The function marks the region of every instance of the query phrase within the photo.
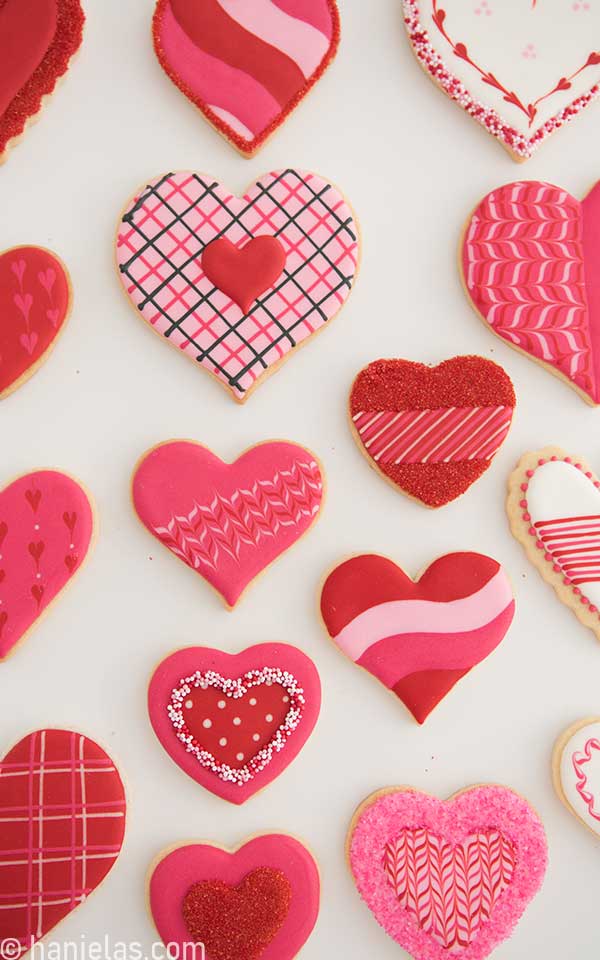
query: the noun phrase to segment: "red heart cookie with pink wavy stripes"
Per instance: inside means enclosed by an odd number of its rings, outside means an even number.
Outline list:
[[[232,463],[226,463],[205,447],[192,441],[167,441],[146,453],[135,470],[132,490],[134,506],[140,520],[161,543],[219,592],[229,607],[234,606],[249,583],[271,563],[298,540],[312,525],[320,511],[324,494],[322,470],[314,455],[304,448],[285,441],[266,442],[250,448]]]
[[[260,644],[235,655],[206,647],[185,648],[166,658],[155,670],[148,690],[148,711],[154,731],[169,756],[190,776],[205,788],[233,803],[240,804],[274,780],[296,757],[312,732],[320,711],[321,691],[319,675],[313,662],[298,648],[284,644]]]
[[[94,511],[89,495],[72,477],[58,471],[42,470],[22,476],[0,492],[0,661],[9,655],[80,569],[91,546],[94,528]]]
[[[563,189],[541,181],[522,181],[503,186],[487,195],[474,212],[463,235],[462,268],[464,284],[475,309],[491,330],[511,346],[528,356],[565,381],[592,405],[600,404],[600,280],[596,266],[600,241],[600,183],[581,202]]]
[[[241,3],[236,0],[158,0],[153,25],[155,50],[162,67],[173,82],[202,113],[211,124],[245,156],[252,156],[296,107],[325,71],[337,52],[340,32],[339,14],[335,0],[255,0]]]
[[[484,960],[496,946],[509,937],[525,909],[542,885],[548,861],[546,834],[537,813],[523,798],[504,786],[484,785],[467,789],[444,801],[408,788],[393,788],[376,792],[364,801],[353,818],[347,840],[349,863],[359,893],[383,929],[416,960],[443,960],[450,954],[468,960]]]
[[[0,943],[11,946],[11,958],[18,960],[90,895],[102,882],[117,860],[124,838],[126,811],[124,787],[113,761],[98,744],[85,736],[68,730],[42,729],[28,735],[12,748],[0,763]]]
[[[58,79],[66,73],[71,59],[81,45],[85,17],[79,0],[3,0],[0,4],[0,164],[12,141],[21,136],[31,118],[38,114],[44,101],[54,90]]]
[[[12,392],[33,375],[45,359],[62,331],[70,310],[72,294],[70,280],[64,264],[51,252],[42,248],[22,246],[11,249],[0,255],[0,400]]]
[[[255,837],[236,850],[228,850],[206,844],[191,844],[177,847],[163,854],[154,868],[149,881],[148,899],[152,916],[161,940],[183,957],[189,951],[190,943],[203,946],[207,960],[292,960],[299,952],[313,930],[319,912],[320,882],[317,865],[308,850],[293,837],[282,834],[270,834]]]
[[[379,680],[401,700],[419,723],[423,723],[429,714],[463,676],[492,652],[503,639],[512,621],[515,607],[511,585],[504,570],[495,560],[483,555],[465,552],[445,555],[431,564],[418,580],[414,581],[390,559],[376,555],[357,556],[336,567],[326,580],[321,595],[321,613],[328,632],[340,650]]]
[[[440,507],[462,495],[487,469],[509,431],[516,401],[512,382],[501,366],[479,356],[459,356],[433,367],[402,359],[379,360],[370,364],[358,374],[351,389],[349,411],[354,437],[374,468],[405,493],[429,507]]]

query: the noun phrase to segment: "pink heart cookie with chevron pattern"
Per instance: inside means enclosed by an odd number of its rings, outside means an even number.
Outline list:
[[[322,470],[314,455],[303,447],[284,441],[266,442],[250,448],[231,464],[222,461],[206,447],[192,441],[168,441],[148,451],[138,465],[133,478],[133,503],[139,519],[157,539],[219,592],[229,607],[234,606],[249,583],[271,563],[298,540],[312,525],[321,509],[324,493]]]
[[[350,866],[359,893],[386,932],[416,960],[442,960],[450,954],[469,960],[481,960],[510,935],[523,912],[541,886],[547,866],[547,845],[544,828],[537,814],[525,800],[504,786],[484,785],[462,791],[445,802],[405,787],[375,792],[359,807],[351,825],[347,841]]]
[[[462,268],[464,283],[474,307],[491,330],[511,346],[528,356],[565,381],[592,405],[600,404],[600,277],[596,268],[600,243],[600,183],[580,202],[562,188],[540,181],[522,181],[503,186],[487,195],[473,213],[464,234],[462,250]]]

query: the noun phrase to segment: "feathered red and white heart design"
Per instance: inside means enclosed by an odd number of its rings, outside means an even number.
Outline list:
[[[542,823],[533,808],[522,798],[504,786],[485,785],[465,790],[445,802],[405,787],[373,793],[359,808],[350,827],[347,844],[350,866],[359,893],[387,934],[416,960],[442,960],[450,954],[469,960],[482,960],[511,933],[527,906],[542,885],[547,865],[547,843]]]
[[[50,251],[37,247],[15,247],[0,255],[0,400],[12,392],[30,377],[43,362],[63,329],[71,304],[71,287],[68,274],[62,262]]]
[[[564,189],[541,181],[519,181],[495,189],[481,201],[470,219],[463,238],[462,265],[464,284],[475,309],[490,329],[506,342],[567,382],[590,404],[600,404],[600,350],[597,345],[600,322],[600,282],[597,269],[600,228],[600,184],[596,185],[581,203]]]
[[[440,507],[459,497],[486,471],[509,431],[516,401],[512,382],[502,367],[482,357],[464,356],[447,360],[434,367],[401,359],[378,360],[368,365],[356,377],[350,393],[349,411],[354,437],[374,468],[406,494],[429,507]]]
[[[555,590],[560,600],[573,610],[579,620],[600,638],[600,480],[583,459],[567,454],[556,446],[524,454],[510,478],[507,510],[512,532],[543,577]]]
[[[58,80],[67,71],[71,59],[81,45],[85,17],[79,0],[3,0],[0,4],[0,163],[4,159],[11,142],[22,135],[29,120],[40,111],[44,98],[53,92]]]
[[[302,651],[290,645],[269,643],[251,647],[236,655],[205,647],[186,648],[170,655],[155,670],[148,690],[148,710],[153,729],[168,755],[191,777],[208,790],[233,803],[240,804],[273,781],[296,757],[312,732],[320,711],[321,694],[320,679],[315,665]]]
[[[133,503],[140,520],[157,539],[219,592],[228,606],[233,607],[249,583],[271,563],[298,540],[312,525],[320,511],[324,495],[322,471],[313,454],[302,447],[283,441],[265,442],[249,449],[232,463],[226,463],[205,447],[190,441],[169,441],[150,450],[137,466],[133,479]]]
[[[423,723],[429,714],[463,676],[492,652],[503,639],[513,619],[515,605],[511,585],[505,572],[494,559],[475,553],[456,553],[439,557],[415,582],[390,559],[376,555],[357,556],[336,567],[325,581],[321,596],[321,612],[327,631],[342,652],[373,675],[401,700],[419,723]]]
[[[419,62],[446,94],[502,143],[516,160],[525,160],[555,131],[570,121],[598,97],[600,90],[600,53],[596,41],[600,27],[600,11],[591,3],[564,4],[561,0],[491,0],[468,4],[460,0],[404,0],[404,16],[409,39]]]
[[[258,384],[338,313],[350,294],[359,266],[359,232],[351,208],[337,188],[315,174],[288,169],[263,175],[242,197],[235,196],[214,178],[191,172],[170,173],[144,186],[128,205],[118,229],[117,262],[124,288],[145,321],[170,344],[196,362],[230,390],[235,400],[243,403]]]
[[[104,879],[118,858],[124,838],[126,811],[124,787],[113,761],[97,743],[81,734],[66,730],[41,729],[25,737],[0,762],[0,906],[0,943],[11,945],[11,957],[18,960],[90,895]]]
[[[73,478],[57,471],[41,470],[22,476],[0,491],[0,660],[6,658],[34,625],[57,596],[76,574],[84,562],[92,542],[94,526],[94,512],[88,494]]]
[[[234,852],[202,843],[178,847],[162,856],[152,872],[149,883],[149,906],[158,932],[163,942],[183,954],[191,944],[202,944],[207,960],[239,960],[246,958],[265,960],[293,960],[312,932],[319,912],[320,883],[317,865],[307,849],[298,841],[287,835],[271,834],[255,837]]]
[[[153,23],[154,47],[162,67],[173,82],[204,115],[212,125],[244,155],[252,156],[297,106],[322,75],[336,54],[340,33],[339,13],[335,0],[258,0],[242,4],[234,0],[158,0]]]

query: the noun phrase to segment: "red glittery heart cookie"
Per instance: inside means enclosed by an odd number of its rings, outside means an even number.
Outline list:
[[[71,306],[71,286],[66,268],[54,254],[42,248],[25,246],[13,248],[0,255],[0,400],[12,392],[33,375],[46,358],[63,328]]]
[[[438,558],[415,582],[390,559],[376,555],[357,556],[336,567],[325,581],[321,596],[321,612],[327,631],[342,652],[377,678],[401,700],[419,723],[423,723],[429,714],[463,676],[490,654],[503,639],[513,619],[515,605],[511,586],[505,571],[494,559],[475,553],[455,553]]]
[[[4,158],[11,141],[21,136],[29,120],[39,112],[44,98],[53,92],[57,81],[68,69],[70,60],[81,44],[85,17],[79,0],[3,0],[0,4],[0,163]]]
[[[181,846],[161,856],[153,869],[149,883],[149,900],[151,912],[159,934],[164,943],[176,948],[180,957],[191,942],[204,945],[206,960],[293,960],[312,932],[319,910],[320,884],[317,866],[307,849],[292,837],[280,834],[257,836],[234,852],[201,843]]]
[[[10,960],[18,960],[90,895],[108,874],[119,856],[125,832],[126,802],[122,781],[110,757],[93,740],[69,730],[41,729],[25,737],[0,762],[0,945],[10,946]]]
[[[349,411],[355,439],[373,467],[405,493],[429,507],[441,507],[463,494],[487,469],[509,430],[516,401],[513,386],[506,372],[497,364],[478,356],[459,356],[433,367],[401,359],[378,360],[370,364],[357,375],[350,394]]]
[[[166,658],[154,672],[148,691],[148,710],[153,729],[169,756],[190,776],[208,790],[233,803],[241,804],[276,778],[295,758],[312,732],[320,711],[321,693],[319,675],[313,662],[299,649],[285,644],[264,644],[251,647],[236,655],[209,648],[199,647],[183,649]]]

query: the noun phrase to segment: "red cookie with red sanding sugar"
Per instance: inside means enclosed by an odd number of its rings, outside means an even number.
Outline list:
[[[68,70],[71,59],[81,45],[85,18],[80,0],[0,0],[0,164],[4,159],[11,143],[23,134],[28,123],[41,109],[44,98],[53,93],[57,82]]]
[[[512,382],[502,367],[480,356],[459,356],[433,366],[401,359],[383,359],[371,363],[358,374],[351,389],[349,409],[353,433],[360,448],[374,468],[404,493],[429,507],[441,507],[462,495],[487,469],[509,431],[516,401]]]

